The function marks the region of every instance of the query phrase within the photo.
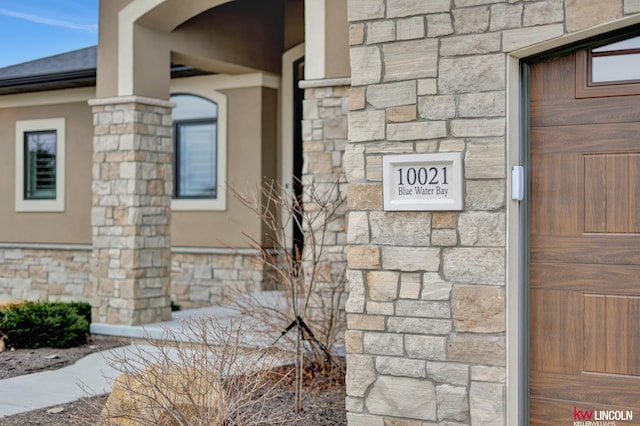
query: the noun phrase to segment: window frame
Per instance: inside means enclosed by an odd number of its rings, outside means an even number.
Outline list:
[[[174,163],[174,189],[173,198],[178,199],[196,199],[194,200],[204,199],[211,200],[217,198],[218,188],[218,183],[216,179],[216,195],[214,197],[204,196],[199,196],[179,195],[179,184],[180,180],[179,165],[181,162],[179,147],[181,142],[180,135],[180,129],[184,127],[204,125],[213,125],[217,130],[217,118],[212,119],[191,119],[179,120],[173,123]],[[216,170],[216,177],[217,179],[217,133],[214,145],[214,155]]]
[[[66,148],[65,118],[51,118],[49,119],[23,120],[16,121],[15,130],[15,212],[65,212],[65,170]],[[26,181],[25,152],[26,134],[37,132],[56,132],[56,169],[55,198],[49,199],[25,198],[26,192]]]
[[[216,191],[216,198],[205,198],[187,197],[175,198],[175,188],[171,206],[173,211],[224,211],[227,207],[226,197],[227,138],[227,98],[224,94],[208,90],[206,95],[195,91],[177,91],[171,93],[171,97],[181,95],[198,97],[217,104],[217,117],[213,121],[205,119],[187,120],[178,120],[177,123],[203,122],[212,122],[216,124],[216,161],[217,175],[216,182],[217,186]],[[176,167],[178,161],[174,161],[174,185],[177,185],[177,179],[178,179]],[[176,148],[177,141],[174,134],[172,141],[174,148],[174,156],[177,155]],[[172,127],[175,131],[176,123],[173,122]]]
[[[576,98],[604,97],[609,96],[615,96],[636,95],[640,94],[640,80],[635,80],[617,81],[592,83],[591,70],[592,72],[592,48],[576,51]],[[616,52],[604,54],[598,54],[595,56],[611,56]]]
[[[55,184],[57,180],[57,171],[55,166],[57,163],[57,131],[53,130],[45,130],[43,131],[34,131],[24,132],[24,139],[23,148],[25,157],[24,162],[26,165],[24,168],[24,180],[25,184],[23,190],[23,196],[25,200],[51,200],[56,198],[55,195],[56,191]],[[51,168],[53,172],[53,187],[49,189],[38,189],[37,186],[39,184],[38,177],[41,171],[38,166],[41,160],[38,154],[41,150],[37,149],[33,154],[30,145],[32,141],[31,137],[36,135],[49,136],[53,136],[54,149],[53,158],[53,167]],[[31,162],[35,161],[35,169],[32,170]],[[53,196],[46,193],[53,188]],[[32,142],[38,143],[37,140]]]

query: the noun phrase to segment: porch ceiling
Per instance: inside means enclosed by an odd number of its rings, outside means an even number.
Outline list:
[[[112,62],[113,54],[117,55],[117,81],[104,79],[106,90],[100,90],[100,78],[98,82],[99,96],[118,96],[139,95],[163,99],[167,97],[169,79],[166,70],[170,61],[216,73],[226,73],[233,74],[258,71],[279,74],[281,70],[281,56],[284,50],[286,25],[300,22],[303,29],[303,16],[284,12],[287,4],[292,4],[291,0],[275,0],[268,2],[261,0],[133,0],[120,10],[111,10],[113,18],[104,20],[105,26],[117,24],[117,40],[112,40],[114,31],[102,30],[100,45],[109,46],[104,48],[104,68],[111,67],[106,61]],[[109,87],[117,88],[114,93]]]

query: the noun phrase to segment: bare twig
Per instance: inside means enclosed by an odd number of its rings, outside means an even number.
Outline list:
[[[184,322],[183,329],[177,332],[167,330],[163,340],[148,340],[146,345],[137,345],[116,352],[109,361],[118,370],[123,373],[115,381],[112,393],[102,412],[100,425],[134,424],[139,425],[242,425],[277,424],[284,420],[284,411],[264,410],[264,405],[278,395],[273,391],[280,381],[273,380],[272,369],[280,362],[290,363],[292,359],[283,358],[281,353],[272,351],[263,356],[263,351],[243,348],[240,343],[246,339],[247,327],[241,323],[222,325],[213,318],[202,318]]]
[[[303,196],[299,198],[275,181],[265,181],[260,188],[246,192],[230,188],[234,196],[262,220],[266,230],[263,236],[257,237],[246,235],[250,245],[258,254],[256,259],[278,290],[267,295],[263,292],[236,295],[233,307],[243,315],[254,318],[273,334],[285,331],[295,321],[297,332],[284,336],[301,355],[296,363],[296,378],[300,384],[301,370],[304,366],[304,356],[311,357],[312,363],[320,363],[327,358],[322,348],[332,348],[344,326],[344,316],[341,311],[345,298],[345,277],[346,263],[342,249],[337,243],[338,234],[344,233],[344,220],[345,204],[340,189],[340,180],[331,182],[319,185],[305,185]],[[289,244],[292,225],[302,230],[304,237],[304,249],[300,252],[298,246]],[[300,322],[308,326],[310,333],[300,327]],[[296,411],[301,409],[299,402]],[[296,399],[300,402],[300,394]]]

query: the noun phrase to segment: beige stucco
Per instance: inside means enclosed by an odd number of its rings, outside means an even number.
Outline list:
[[[304,17],[305,9],[303,0],[280,0],[269,2],[258,0],[200,0],[187,3],[175,0],[157,0],[146,2],[139,0],[100,1],[100,44],[98,52],[99,73],[97,97],[125,96],[133,94],[162,99],[168,96],[168,70],[170,62],[196,67],[212,72],[234,74],[259,71],[281,73],[281,56],[285,51],[305,40]],[[315,39],[308,47],[322,46],[310,53],[309,78],[323,78],[346,77],[350,75],[348,51],[348,24],[346,18],[346,2],[341,0],[327,0],[322,3],[322,22],[305,36]],[[315,10],[317,1],[308,1],[307,9]],[[320,18],[314,16],[307,24]],[[319,62],[310,56],[323,58]]]
[[[307,0],[305,4],[305,47],[306,51],[305,68],[305,80],[320,80],[330,78],[350,77],[348,42],[349,26],[347,20],[347,2],[340,0]]]
[[[26,242],[76,244],[91,244],[91,183],[92,179],[91,168],[93,128],[91,111],[85,101],[66,104],[10,108],[0,108],[0,140],[7,142],[15,140],[15,123],[19,120],[39,120],[49,118],[64,118],[66,123],[66,203],[64,212],[54,213],[45,212],[17,213],[14,206],[15,192],[14,178],[15,170],[15,143],[0,143],[0,192],[4,201],[0,206],[0,242]]]
[[[227,173],[229,185],[233,188],[242,191],[257,189],[264,176],[274,177],[276,170],[276,122],[277,90],[259,87],[246,88],[221,90],[228,98],[228,150]],[[197,212],[174,212],[172,216],[172,242],[173,246],[220,247],[249,247],[249,242],[243,233],[259,238],[261,234],[261,222],[257,216],[241,204],[231,191],[228,191],[227,210],[218,212],[213,211]]]
[[[98,54],[99,72],[97,97],[105,97],[134,94],[163,99],[168,96],[169,62],[196,67],[210,72],[234,74],[258,71],[280,73],[281,55],[288,47],[303,42],[303,19],[302,0],[281,0],[266,3],[260,0],[216,0],[191,2],[187,4],[171,0],[142,3],[138,0],[119,0],[112,2],[100,2],[100,44]]]
[[[37,100],[31,95],[12,95],[5,108],[0,108],[0,137],[7,142],[15,140],[15,121],[63,117],[66,122],[66,173],[66,207],[64,213],[17,213],[13,202],[15,195],[15,143],[0,144],[0,190],[6,202],[0,204],[0,223],[11,225],[0,227],[0,242],[83,244],[91,244],[91,168],[93,129],[91,113],[86,99],[60,105],[40,105],[46,98],[46,93],[40,93]],[[224,78],[220,76],[199,77],[177,80],[174,91],[205,95],[216,88],[227,97],[227,178],[230,185],[240,190],[256,189],[264,176],[275,177],[278,165],[277,132],[278,89],[262,86],[270,83],[268,76],[250,78]],[[243,232],[258,238],[261,234],[260,220],[227,191],[227,209],[223,211],[173,212],[173,245],[187,247],[247,247],[248,242]],[[23,107],[20,100],[26,96],[30,97]],[[55,91],[59,97],[66,91]]]
[[[170,38],[168,33],[154,29],[142,26],[134,26],[133,31],[133,56],[134,60],[131,67],[133,71],[133,82],[130,91],[125,92],[126,95],[134,94],[159,99],[167,99],[169,94],[170,70],[170,62],[171,56],[169,48],[169,44]],[[122,79],[119,77],[119,94],[121,94],[122,86]]]
[[[284,14],[283,1],[267,2],[260,0],[236,0],[209,10],[189,20],[171,32],[171,48],[174,58],[182,59],[175,62],[193,64],[208,71],[234,73],[252,70],[257,70],[275,73],[280,73],[280,58],[282,53],[284,32],[283,28]]]
[[[109,1],[99,1],[99,23],[98,27],[99,33],[99,39],[97,55],[98,64],[97,79],[97,91],[96,96],[100,98],[114,96],[117,92],[118,54],[118,42],[117,31],[113,30],[118,28],[118,12],[134,0],[109,0]]]
[[[342,0],[327,0],[326,17],[326,40],[325,55],[327,59],[326,64],[326,71],[325,78],[349,77],[351,75],[349,61],[349,48],[348,37],[349,27],[347,19],[347,2]]]
[[[116,32],[118,51],[117,96],[124,96],[135,95],[163,99],[168,95],[167,77],[169,65],[170,52],[169,35],[177,26],[189,19],[209,9],[228,2],[230,0],[195,0],[187,2],[175,0],[135,0],[118,12],[118,24]],[[163,83],[153,85],[149,82]]]

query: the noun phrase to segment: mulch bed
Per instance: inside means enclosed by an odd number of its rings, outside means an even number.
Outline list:
[[[0,353],[0,380],[22,375],[30,374],[42,371],[50,370],[54,370],[74,363],[81,358],[92,353],[125,345],[131,343],[122,340],[121,338],[102,336],[90,336],[86,344],[78,347],[59,349],[61,348],[48,348],[7,350]]]
[[[334,357],[335,364],[328,364],[312,372],[308,370],[304,376],[302,396],[303,413],[295,414],[295,397],[293,373],[287,374],[291,366],[280,367],[274,371],[274,381],[279,381],[275,389],[277,396],[269,401],[266,410],[285,414],[286,420],[282,424],[288,426],[296,425],[307,426],[333,426],[346,424],[344,369],[344,358]],[[0,379],[47,370],[55,369],[71,364],[86,355],[96,351],[115,347],[128,343],[114,338],[94,337],[88,344],[76,348],[64,349],[40,348],[42,349],[8,351],[0,353]],[[55,426],[80,425],[95,425],[108,396],[97,396],[56,407],[56,413],[47,412],[53,407],[37,410],[0,419],[0,425],[5,426],[40,425]],[[285,380],[280,378],[287,373]]]

